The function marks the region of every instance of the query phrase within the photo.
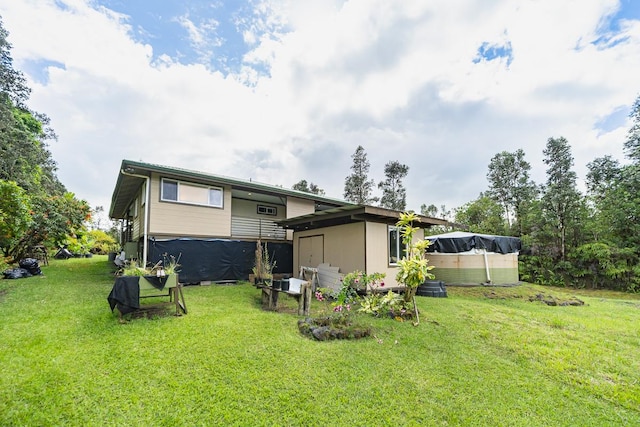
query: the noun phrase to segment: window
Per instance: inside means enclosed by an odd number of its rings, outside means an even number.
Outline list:
[[[389,265],[396,265],[398,261],[405,255],[406,249],[402,242],[401,228],[394,226],[389,226],[388,229],[389,255]]]
[[[277,208],[272,206],[258,205],[257,206],[257,213],[260,214],[265,215],[276,216],[277,214]]]
[[[223,207],[223,189],[218,187],[210,187],[192,184],[173,180],[163,179],[161,187],[161,200],[190,204],[217,207]]]

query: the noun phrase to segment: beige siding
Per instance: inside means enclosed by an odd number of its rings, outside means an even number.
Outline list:
[[[311,200],[302,199],[294,197],[287,197],[286,218],[291,218],[304,215],[310,214],[315,212],[315,202]],[[286,235],[286,240],[293,240],[293,230],[287,230]]]
[[[286,207],[281,205],[276,205],[234,198],[232,200],[231,215],[236,216],[250,218],[260,218],[274,221],[286,218]],[[270,215],[258,214],[257,209],[258,205],[269,206],[277,209],[277,215],[274,216]]]
[[[397,267],[389,265],[388,260],[389,255],[388,228],[387,224],[381,223],[373,223],[369,222],[367,225],[366,233],[367,255],[366,253],[367,263],[366,270],[369,274],[377,272],[386,274],[385,285],[390,287],[398,285],[395,278]]]
[[[315,212],[315,203],[313,200],[309,200],[292,197],[288,197],[287,200],[286,214],[286,218],[291,218],[304,215],[310,214]]]
[[[159,174],[153,174],[151,181],[149,235],[159,237],[179,236],[190,237],[216,237],[229,238],[231,233],[231,187],[223,187],[224,195],[223,208],[218,208],[160,201],[160,178]]]
[[[397,272],[397,266],[389,264],[389,253],[388,230],[388,224],[374,223],[369,222],[367,225],[366,239],[367,247],[367,263],[366,270],[368,274],[377,272],[386,274],[385,282],[385,286],[391,287],[400,286],[395,279]],[[422,240],[424,237],[424,231],[419,228],[414,236],[414,241]]]
[[[340,267],[340,271],[345,274],[355,270],[365,270],[364,232],[365,228],[365,223],[355,223],[296,233],[294,241],[294,268],[296,272],[300,270],[298,251],[301,237],[318,236],[323,236],[323,250],[324,262],[335,266]]]

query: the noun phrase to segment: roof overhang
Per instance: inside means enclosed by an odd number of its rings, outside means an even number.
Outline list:
[[[146,179],[154,173],[158,173],[163,177],[189,181],[197,184],[208,185],[229,186],[232,190],[232,198],[245,198],[259,202],[286,205],[286,196],[312,200],[316,203],[316,209],[330,209],[338,206],[353,205],[345,201],[256,182],[184,169],[127,160],[123,160],[114,191],[109,212],[110,218],[117,219],[127,218],[127,210],[136,197]]]
[[[298,231],[310,230],[339,225],[361,222],[371,222],[384,223],[392,225],[396,224],[399,219],[402,212],[379,207],[363,205],[353,205],[334,208],[296,217],[278,221],[279,225],[287,229]],[[417,215],[414,226],[426,228],[436,225],[449,225],[448,221],[441,219]]]

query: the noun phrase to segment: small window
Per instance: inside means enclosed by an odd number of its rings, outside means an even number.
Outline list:
[[[178,201],[178,182],[176,181],[162,180],[162,194],[161,196],[162,200],[174,201]]]
[[[186,183],[178,181],[163,179],[161,189],[161,200],[166,201],[171,201],[181,203],[207,206],[218,207],[223,207],[223,189],[218,187],[210,187]]]
[[[257,208],[257,213],[263,215],[277,216],[277,208],[272,206],[258,205]]]
[[[397,265],[398,261],[405,255],[406,249],[402,242],[401,228],[394,226],[389,226],[388,229],[389,256],[389,265]]]

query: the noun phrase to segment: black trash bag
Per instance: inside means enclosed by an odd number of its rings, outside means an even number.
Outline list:
[[[38,260],[37,260],[33,258],[26,258],[19,261],[19,266],[24,269],[28,270],[31,275],[40,275],[43,273],[42,272],[39,266]]]
[[[74,256],[73,255],[66,247],[65,247],[63,247],[59,249],[54,256],[57,259],[68,259]]]
[[[32,275],[29,271],[23,268],[14,268],[12,269],[6,270],[3,272],[4,278],[9,279],[17,279],[22,278],[31,277]]]

